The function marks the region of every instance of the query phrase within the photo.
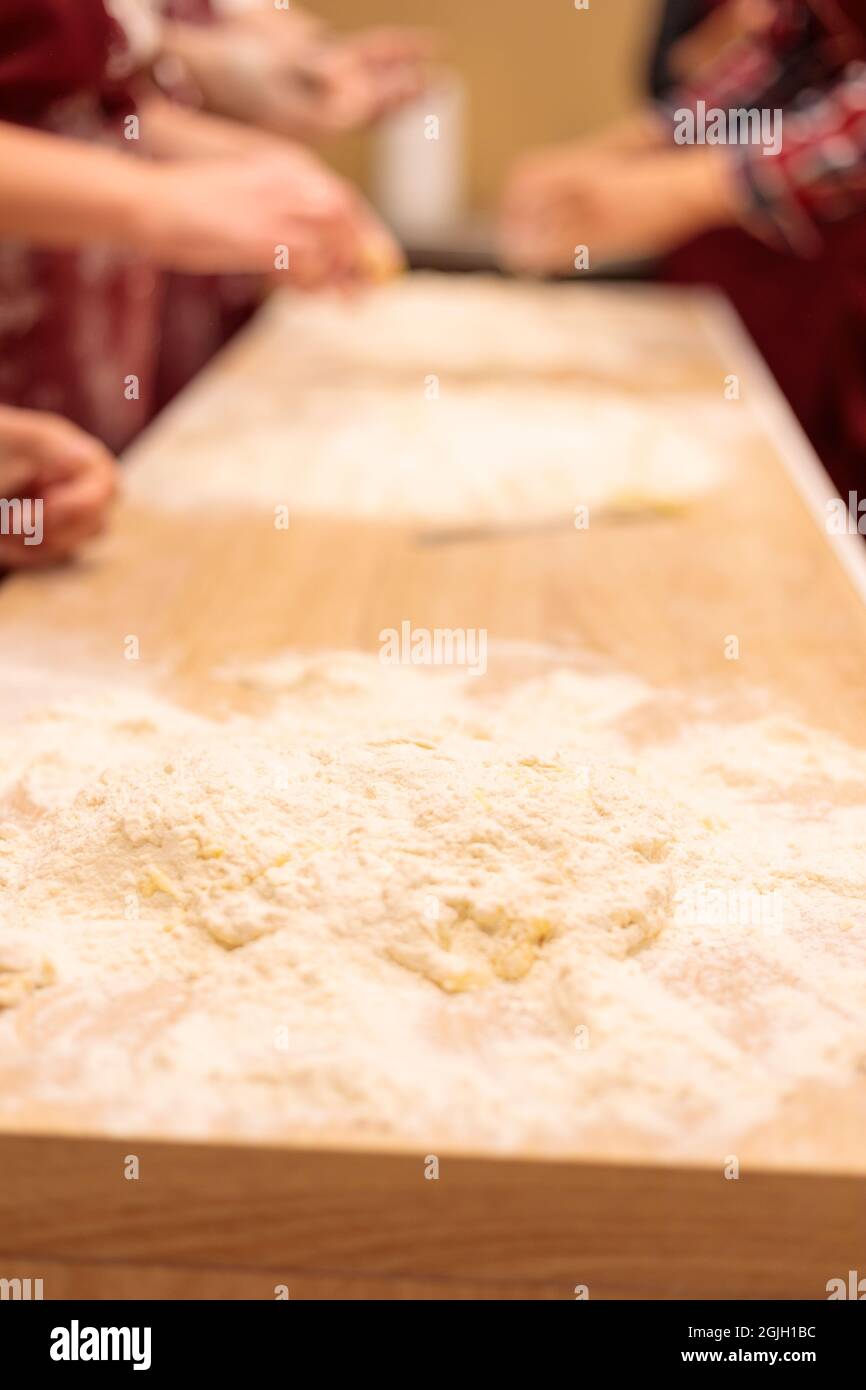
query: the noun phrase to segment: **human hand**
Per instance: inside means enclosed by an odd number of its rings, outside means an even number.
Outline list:
[[[310,290],[338,286],[364,276],[365,259],[401,264],[399,249],[350,184],[334,175],[310,153],[287,145],[285,151],[267,150],[246,160],[215,159],[155,165],[145,172],[151,190],[140,206],[136,238],[140,251],[163,267],[187,273],[264,273],[276,271],[296,288]]]
[[[436,48],[432,34],[420,29],[394,27],[367,30],[343,37],[309,29],[305,35],[281,22],[281,16],[261,15],[257,27],[223,25],[212,33],[211,43],[220,42],[220,52],[212,52],[200,77],[208,101],[214,108],[277,133],[313,138],[365,127],[421,94],[428,84],[427,68]],[[219,70],[219,82],[211,80]]]
[[[710,227],[730,224],[738,219],[739,204],[735,178],[727,152],[715,147],[655,151],[636,157],[619,156],[606,150],[565,146],[529,156],[516,167],[507,185],[503,202],[500,235],[503,262],[512,269],[537,274],[574,272],[578,248],[587,247],[590,266],[663,254]]]
[[[687,83],[698,76],[702,68],[715,62],[729,44],[755,37],[770,28],[778,16],[778,8],[773,0],[728,0],[728,3],[712,8],[704,20],[678,40],[670,53],[669,64],[671,75],[677,83]]]
[[[116,488],[115,461],[101,443],[62,417],[47,413],[0,406],[0,504],[0,548],[0,568],[34,568],[68,559],[83,543],[102,532]]]
[[[421,95],[428,83],[427,67],[435,52],[436,44],[431,32],[405,27],[385,27],[365,30],[323,45],[312,51],[300,70],[310,83],[315,102],[310,114],[311,121],[322,133],[365,126]]]

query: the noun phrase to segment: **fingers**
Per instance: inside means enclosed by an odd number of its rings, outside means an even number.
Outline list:
[[[394,26],[382,26],[359,33],[346,41],[369,62],[385,65],[396,64],[420,64],[432,61],[439,54],[440,42],[435,32],[429,29]]]
[[[50,565],[65,557],[53,555],[42,545],[27,546],[20,537],[0,537],[0,571],[37,569]]]
[[[101,442],[63,417],[51,413],[19,411],[22,416],[29,416],[29,452],[40,483],[49,488],[54,482],[88,473],[101,477],[113,488],[115,475],[115,460]]]
[[[305,76],[311,85],[308,93],[311,121],[321,129],[333,131],[351,129],[366,125],[420,95],[428,85],[427,67],[436,50],[436,40],[429,31],[395,28],[370,30],[323,46],[320,50],[308,53],[295,70],[295,77]]]
[[[501,203],[499,237],[503,261],[509,268],[533,274],[567,273],[573,268],[575,247],[591,241],[597,218],[598,192],[603,171],[591,155],[572,147],[544,150],[525,157],[514,169],[506,185]]]
[[[499,236],[503,261],[509,268],[536,272],[543,267],[542,245],[547,239],[547,219],[545,212],[545,199],[532,178],[518,171],[507,187],[501,209]]]
[[[41,539],[28,539],[18,535],[0,536],[0,569],[28,569],[43,568],[72,558],[83,545],[98,536],[105,528],[107,518],[103,515],[93,515],[82,517],[76,525],[58,529],[51,517],[50,508],[46,505],[44,512],[44,533]]]
[[[49,498],[43,501],[41,533],[27,537],[20,535],[0,536],[0,568],[25,569],[41,568],[69,559],[85,544],[103,533],[107,523],[107,508],[83,508],[71,514],[55,510]]]
[[[359,35],[353,43],[353,51],[356,59],[370,76],[372,91],[368,119],[377,119],[420,96],[429,85],[430,64],[437,51],[436,37],[429,31],[394,28],[382,28]]]
[[[149,204],[159,211],[143,228],[143,245],[153,260],[178,270],[197,273],[249,273],[282,276],[297,288],[310,289],[336,284],[362,270],[362,249],[371,239],[377,248],[372,256],[377,265],[400,266],[400,254],[380,225],[372,237],[362,201],[352,187],[312,156],[289,146],[286,153],[269,153],[243,162],[215,160],[158,171],[159,193]]]
[[[333,132],[346,131],[364,126],[372,119],[377,107],[377,77],[349,45],[339,45],[327,49],[318,55],[315,66],[309,72],[319,85],[311,97],[317,118],[322,127]]]
[[[64,428],[68,423],[48,413],[0,407],[0,491],[5,495],[18,496],[22,486],[51,461],[57,451],[77,458],[81,446],[74,426],[68,426],[68,434]]]
[[[50,412],[6,407],[0,407],[0,460],[12,457],[23,460],[30,469],[51,468],[70,472],[96,458],[105,463],[112,463],[111,456],[100,442],[63,417]]]
[[[93,535],[92,525],[99,528],[116,493],[116,476],[113,468],[105,467],[100,460],[94,459],[78,471],[46,487],[44,498],[47,520],[53,530],[60,534],[78,533],[81,529]]]
[[[402,67],[389,69],[382,73],[375,86],[373,108],[368,119],[378,119],[420,97],[426,89],[428,84],[423,74],[417,69]]]
[[[14,455],[15,489],[5,487],[5,496],[29,501],[27,534],[0,535],[0,567],[35,568],[67,557],[103,529],[116,488],[115,462],[101,443],[61,417],[42,412],[0,409],[0,454]]]
[[[350,184],[325,171],[325,180],[316,184],[321,196],[311,196],[312,185],[304,191],[309,195],[295,199],[287,189],[287,197],[292,206],[292,226],[285,239],[289,250],[288,279],[298,288],[309,290],[331,286],[345,286],[348,282],[376,283],[389,278],[403,269],[403,255],[394,238]]]

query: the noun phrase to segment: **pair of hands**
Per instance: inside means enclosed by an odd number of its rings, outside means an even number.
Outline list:
[[[398,26],[370,29],[347,35],[333,34],[314,17],[293,8],[290,12],[261,9],[205,27],[169,23],[164,29],[165,48],[183,61],[208,110],[291,137],[313,139],[367,126],[420,94],[427,85],[427,68],[437,45],[430,31]]]
[[[190,165],[153,166],[148,175],[154,182],[141,242],[159,263],[190,271],[273,270],[277,240],[291,241],[290,279],[311,289],[327,283],[349,285],[399,262],[399,250],[353,190],[323,171],[312,157],[298,152],[239,163],[216,159]],[[704,218],[719,218],[729,198],[716,150],[617,155],[576,145],[532,156],[515,170],[507,191],[503,219],[503,251],[512,266],[537,273],[570,269],[578,242],[603,260],[664,249],[697,228]],[[27,545],[24,535],[0,535],[0,568],[40,566],[62,560],[102,530],[115,489],[114,461],[102,445],[59,416],[0,407],[0,500],[33,499],[42,503],[44,533],[40,545]]]
[[[282,159],[275,167],[212,161],[192,170],[173,167],[153,171],[164,182],[148,238],[159,260],[185,270],[267,269],[273,266],[275,235],[291,225],[294,250],[293,277],[311,287],[326,281],[348,283],[357,280],[359,248],[376,248],[384,258],[400,254],[350,188],[320,178],[316,168],[290,169]],[[540,273],[571,268],[576,238],[607,258],[661,249],[683,235],[717,200],[714,166],[687,168],[690,153],[625,159],[618,177],[609,157],[590,156],[578,149],[564,149],[528,159],[511,177],[502,226],[505,255],[516,267]],[[114,461],[104,446],[62,418],[45,413],[0,407],[0,500],[31,499],[42,503],[41,544],[28,544],[25,535],[0,535],[0,568],[33,568],[63,560],[103,529],[116,488]],[[221,215],[209,215],[215,199]]]
[[[404,267],[401,248],[358,192],[307,151],[282,141],[262,143],[261,150],[241,159],[233,157],[153,163],[141,172],[148,186],[135,203],[132,242],[144,256],[165,269],[198,274],[238,273],[271,274],[295,288],[311,291],[332,288],[347,291],[388,278]]]
[[[662,255],[708,228],[736,223],[740,214],[736,178],[727,152],[719,147],[618,149],[586,142],[553,147],[528,155],[517,164],[505,188],[500,225],[501,256],[508,268],[533,274],[568,274],[574,272],[578,248],[587,247],[590,267]]]
[[[502,258],[511,269],[537,274],[574,272],[578,246],[588,248],[591,266],[659,256],[710,228],[740,223],[744,214],[736,173],[728,151],[721,147],[671,147],[668,131],[653,110],[640,110],[595,138],[540,149],[519,160],[508,181],[503,201],[500,231]],[[773,0],[732,0],[716,10],[675,47],[672,62],[680,82],[689,82],[732,41],[751,38],[768,29],[778,16]]]
[[[126,241],[162,266],[188,272],[274,272],[300,288],[350,287],[382,277],[401,266],[400,249],[351,186],[333,176],[305,152],[288,150],[245,160],[213,159],[143,167],[140,175],[148,181],[145,197],[138,186],[132,205],[133,233]],[[0,563],[0,569],[33,569],[65,560],[103,530],[116,489],[115,461],[102,444],[63,418],[48,413],[0,406]],[[285,272],[274,270],[279,247],[288,246],[289,262]],[[38,538],[33,526],[38,503]]]
[[[297,113],[297,119],[310,134],[333,134],[370,125],[421,95],[427,86],[427,66],[435,51],[435,39],[426,31],[398,28],[380,28],[361,32],[341,40],[310,48],[299,64],[285,73],[291,94],[291,106]],[[273,97],[279,103],[284,81],[283,74],[275,71]]]
[[[30,511],[30,538],[39,540],[32,545],[25,534],[0,534],[0,568],[35,568],[68,559],[80,545],[102,532],[116,488],[115,463],[108,451],[97,441],[61,417],[48,413],[0,407],[0,500],[11,504],[25,499],[41,503],[41,535],[36,534]],[[3,517],[12,518],[12,508],[3,508]],[[11,521],[0,528],[11,532]]]
[[[400,247],[357,191],[303,147],[264,134],[251,137],[246,149],[166,162],[140,161],[119,184],[111,205],[116,212],[115,240],[164,268],[182,272],[267,274],[303,290],[334,288],[346,291],[387,278],[404,266]],[[99,442],[59,416],[0,406],[0,504],[0,569],[35,568],[65,560],[103,529],[116,488],[115,460]],[[306,109],[319,127],[343,128],[377,117],[423,89],[419,66],[428,44],[405,31],[378,31],[336,44],[325,44],[311,21],[290,70],[312,74],[299,85]],[[41,535],[9,533],[11,519],[23,501],[39,505]],[[277,52],[271,71],[275,94],[288,54]],[[306,22],[295,13],[292,18],[301,29]]]
[[[331,172],[310,150],[285,137],[311,137],[352,129],[381,117],[424,91],[434,41],[426,32],[409,28],[374,29],[343,37],[332,37],[316,19],[296,9],[289,11],[258,10],[211,26],[165,25],[164,50],[184,62],[209,112],[231,119],[232,127],[213,120],[212,131],[246,130],[244,152],[229,147],[216,158],[175,161],[148,170],[149,189],[133,208],[133,240],[140,252],[163,267],[189,273],[274,273],[285,282],[299,289],[351,288],[388,278],[403,267],[403,256],[396,242],[355,188]]]
[[[353,187],[335,175],[304,149],[272,144],[242,161],[228,158],[154,165],[146,172],[152,189],[140,206],[136,238],[140,251],[163,267],[191,273],[276,273],[298,289],[353,288],[385,279],[402,269],[402,254],[395,240]],[[501,221],[501,257],[509,268],[536,274],[573,272],[577,248],[587,246],[591,265],[662,254],[707,228],[738,222],[740,214],[736,177],[726,150],[719,147],[656,149],[638,154],[568,145],[530,155],[517,165],[506,188]]]

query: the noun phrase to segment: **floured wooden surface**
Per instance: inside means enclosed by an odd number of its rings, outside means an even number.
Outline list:
[[[3,698],[12,708],[90,680],[168,695],[189,710],[224,716],[233,709],[264,714],[268,698],[259,691],[213,678],[214,669],[271,658],[287,648],[378,650],[380,631],[409,617],[415,627],[484,627],[493,643],[509,643],[507,672],[489,676],[510,684],[534,673],[531,652],[513,644],[557,644],[589,654],[600,670],[642,677],[670,693],[668,702],[705,693],[737,708],[758,685],[774,707],[863,748],[866,738],[860,696],[866,637],[863,612],[828,545],[810,520],[766,441],[756,441],[753,420],[741,433],[754,441],[727,462],[725,479],[682,514],[474,544],[432,547],[417,544],[415,528],[294,515],[288,532],[274,531],[272,509],[262,501],[227,517],[219,506],[183,510],[161,493],[170,466],[181,468],[184,422],[207,417],[202,403],[231,393],[247,373],[258,383],[275,350],[266,321],[231,352],[188,407],[184,401],[142,447],[135,465],[138,500],[126,508],[116,535],[78,571],[8,585],[1,598],[4,639],[18,659]],[[730,1138],[764,1161],[859,1168],[864,1147],[850,1050],[844,1088],[806,1082],[792,1090],[775,1117]],[[644,354],[655,324],[666,364],[682,364],[685,395],[718,396],[725,376],[741,364],[720,360],[700,329],[701,311],[689,301],[592,290],[599,318],[610,295],[612,334],[635,335]],[[66,1030],[84,1049],[124,1039],[131,1054],[153,1035],[154,1022],[187,1006],[170,988],[143,994],[138,1005],[99,1018],[48,987],[26,1013],[25,1036]],[[706,1149],[646,1136],[624,1111],[583,1134],[578,1152],[621,1155],[719,1157],[715,1139]],[[20,1108],[3,1123],[99,1129],[106,1119],[61,1100],[34,1108],[22,1094]],[[729,1005],[742,1005],[742,1029],[748,1033],[750,988],[747,966],[719,977]],[[125,661],[125,640],[139,639],[140,660]],[[745,368],[742,403],[725,403],[733,411],[748,409],[749,377]],[[726,660],[726,641],[737,636],[740,660]],[[847,951],[863,925],[844,930]],[[151,464],[161,485],[147,486]],[[642,380],[631,380],[631,392],[648,389]],[[633,369],[622,351],[623,376]]]
[[[292,656],[224,671],[225,682],[258,697],[256,715],[211,721],[131,690],[99,691],[0,735],[0,903],[12,909],[0,952],[0,1053],[7,1082],[46,1104],[77,1102],[110,1133],[172,1131],[192,1139],[227,1130],[254,1138],[339,1129],[420,1145],[575,1153],[597,1132],[629,1126],[666,1158],[729,1151],[804,1082],[853,1083],[859,1074],[866,989],[866,928],[861,843],[866,804],[866,754],[777,714],[763,702],[680,697],[578,662],[568,650],[489,650],[476,674],[387,667],[359,653]]]
[[[151,457],[146,473],[131,477],[132,496],[179,510],[206,504],[211,510],[287,508],[292,516],[318,515],[433,527],[542,521],[609,509],[669,514],[714,491],[728,477],[730,460],[756,439],[753,421],[717,392],[702,390],[679,325],[653,311],[653,298],[611,298],[572,288],[523,290],[488,277],[416,275],[352,304],[302,305],[280,297],[270,303],[258,342],[226,390],[218,378],[203,383],[174,416],[173,439],[184,468],[168,456]]]

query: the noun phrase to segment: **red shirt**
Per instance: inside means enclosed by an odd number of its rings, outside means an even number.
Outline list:
[[[866,54],[866,0],[777,0],[775,23],[763,34],[733,45],[681,92],[672,94],[664,104],[669,111],[704,100],[709,108],[783,108],[782,147],[770,156],[758,145],[731,148],[742,179],[748,229],[716,231],[697,239],[668,258],[662,273],[670,282],[715,284],[728,294],[760,348],[842,494],[866,487],[866,68],[857,60]]]
[[[129,99],[119,86],[108,79],[109,60],[123,47],[123,35],[106,11],[101,0],[13,0],[0,0],[0,120],[37,124],[58,101],[87,92],[107,108]]]
[[[0,403],[61,413],[119,450],[139,431],[151,414],[162,281],[149,265],[103,245],[69,251],[39,250],[17,242],[0,241]],[[135,157],[122,135],[122,117],[135,111],[132,99],[112,70],[124,54],[124,36],[108,15],[102,0],[0,0],[0,118],[87,141],[115,144],[131,158]]]

